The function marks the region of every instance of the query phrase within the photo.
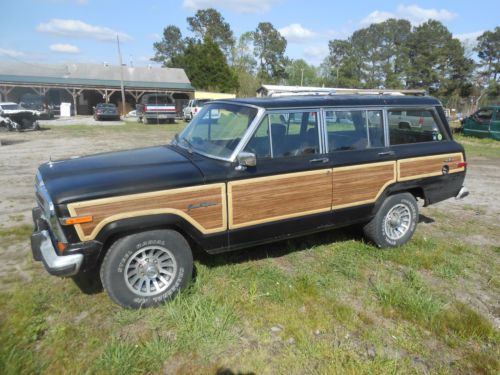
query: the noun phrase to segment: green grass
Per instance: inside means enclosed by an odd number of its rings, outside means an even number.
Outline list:
[[[0,226],[0,240],[17,241],[24,240],[27,238],[29,238],[33,230],[33,226],[25,224],[23,225],[18,225],[14,227],[10,227],[6,228]],[[13,221],[18,221],[17,219]]]
[[[467,157],[476,156],[492,158],[500,158],[500,141],[488,138],[480,138],[468,136],[465,136],[461,134],[457,134],[453,136],[455,140],[463,145],[465,149]]]
[[[483,263],[497,253],[456,242],[418,236],[402,249],[384,251],[354,239],[349,232],[333,232],[227,255],[200,258],[196,263],[197,277],[188,289],[172,302],[159,308],[146,310],[125,310],[113,305],[104,293],[83,295],[70,280],[50,277],[39,267],[31,284],[0,292],[0,372],[5,374],[34,373],[106,373],[215,373],[220,370],[262,373],[307,373],[311,368],[316,373],[402,373],[419,373],[413,358],[419,356],[433,372],[479,372],[494,374],[498,369],[499,333],[485,316],[472,307],[457,300],[447,291],[468,280],[468,275],[494,274],[499,270],[495,262]],[[451,356],[461,359],[452,365],[443,359]],[[452,278],[442,272],[443,267],[452,269]],[[367,356],[367,350],[374,347],[375,357]],[[429,340],[439,353],[428,349]],[[473,261],[457,262],[470,257]]]

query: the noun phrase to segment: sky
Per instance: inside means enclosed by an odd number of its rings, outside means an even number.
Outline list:
[[[335,1],[321,0],[149,0],[142,1],[107,0],[6,0],[2,6],[2,20],[0,24],[0,60],[34,63],[66,63],[70,62],[118,64],[116,34],[120,37],[123,63],[136,66],[147,66],[153,54],[153,43],[160,40],[164,27],[173,24],[180,28],[184,36],[190,35],[185,18],[194,15],[195,10],[215,7],[230,25],[236,37],[247,31],[254,31],[259,22],[271,22],[288,40],[286,55],[294,59],[304,58],[310,64],[319,65],[328,53],[328,41],[334,39],[344,39],[358,29],[392,17],[408,19],[415,27],[430,18],[439,20],[458,38],[469,44],[485,30],[493,30],[499,23],[500,0],[450,1],[446,0],[416,1],[409,2],[386,0],[377,2],[366,0]]]

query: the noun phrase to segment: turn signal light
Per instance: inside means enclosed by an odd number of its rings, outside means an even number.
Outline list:
[[[458,164],[457,162],[457,167],[460,168],[465,167],[463,168],[467,167],[467,162],[459,162]]]
[[[86,216],[78,216],[74,217],[66,218],[61,219],[61,224],[64,225],[72,225],[86,223],[91,222],[93,221],[93,217],[90,215]]]
[[[67,245],[68,244],[64,243],[57,241],[57,245],[58,249],[61,253],[65,251],[67,247]]]

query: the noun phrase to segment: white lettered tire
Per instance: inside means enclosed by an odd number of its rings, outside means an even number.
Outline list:
[[[419,216],[418,206],[416,200],[412,194],[408,193],[401,193],[393,195],[387,197],[378,210],[375,216],[363,228],[365,236],[380,248],[388,248],[401,246],[408,242],[412,237],[415,231]]]
[[[122,306],[128,308],[138,308],[156,306],[174,298],[179,291],[186,287],[191,279],[193,267],[192,252],[186,239],[179,233],[173,230],[153,230],[130,235],[119,239],[110,246],[101,266],[100,275],[103,286],[112,300]]]

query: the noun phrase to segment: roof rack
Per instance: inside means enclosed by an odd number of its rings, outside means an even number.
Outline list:
[[[274,85],[262,85],[257,91],[257,96],[263,97],[264,96],[274,97],[302,95],[383,95],[403,96],[405,95],[422,96],[427,94],[425,90],[413,89],[369,89],[347,88],[336,88],[314,87],[288,86]]]

